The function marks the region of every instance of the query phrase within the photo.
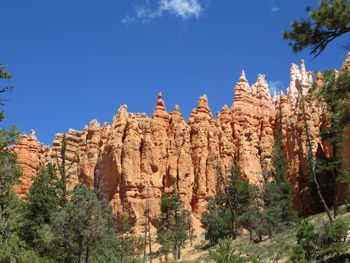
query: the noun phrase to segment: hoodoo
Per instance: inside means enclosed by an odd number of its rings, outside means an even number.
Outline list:
[[[305,139],[300,104],[302,94],[306,99],[306,117],[311,133],[314,154],[318,149],[327,154],[327,145],[322,142],[318,135],[325,118],[321,106],[307,94],[312,82],[312,73],[306,71],[303,59],[300,66],[293,64],[290,68],[290,82],[286,95],[282,92],[272,98],[264,75],[259,74],[255,84],[250,86],[243,71],[235,86],[233,104],[230,110],[226,104],[214,120],[206,94],[200,97],[197,105],[186,122],[180,112],[180,108],[177,104],[172,112],[167,112],[162,93],[158,94],[155,110],[152,117],[141,114],[128,113],[126,105],[121,106],[112,120],[111,124],[105,123],[102,127],[95,119],[81,131],[70,130],[66,135],[67,141],[67,159],[75,163],[71,169],[77,171],[71,177],[71,187],[80,182],[85,183],[89,188],[101,187],[107,196],[114,213],[118,216],[127,215],[133,222],[137,228],[142,226],[146,203],[151,207],[152,218],[159,214],[159,204],[163,192],[169,192],[176,187],[185,208],[191,210],[199,216],[205,210],[208,198],[218,192],[218,173],[225,174],[234,163],[240,166],[243,176],[251,182],[260,185],[264,183],[263,172],[271,167],[272,148],[278,125],[282,124],[283,149],[288,162],[288,178],[292,185],[294,207],[304,215],[313,213],[319,208],[310,206],[310,192],[308,188]],[[34,131],[29,135],[22,134],[19,143],[13,147],[23,171],[22,183],[16,186],[17,193],[23,198],[26,194],[40,166],[50,162],[56,162],[63,134],[57,134],[52,147],[42,145],[37,140]],[[340,70],[350,70],[350,54]],[[350,164],[349,147],[344,147],[345,156]],[[322,83],[322,76],[318,74],[317,83]],[[350,144],[349,128],[346,144]]]

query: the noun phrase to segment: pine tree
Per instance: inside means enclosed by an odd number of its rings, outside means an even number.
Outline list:
[[[17,163],[16,156],[10,146],[18,140],[19,132],[16,126],[13,126],[10,130],[0,129],[0,263],[15,262],[21,262],[25,263],[34,262],[39,262],[39,258],[34,251],[30,250],[24,240],[20,238],[21,234],[20,232],[23,222],[23,218],[24,202],[18,198],[13,189],[14,185],[19,182],[19,179],[22,174],[20,168]],[[12,77],[6,70],[6,66],[0,62],[0,79],[10,80]],[[0,89],[0,93],[1,95],[11,90],[10,86]],[[2,96],[0,99],[0,106],[3,106],[6,100]],[[4,111],[0,111],[0,123],[4,118]]]
[[[239,254],[234,247],[232,242],[233,240],[229,238],[224,238],[219,241],[215,249],[210,249],[209,252],[210,257],[214,262],[219,263],[242,263],[247,262],[246,259]]]
[[[332,186],[334,190],[334,201],[333,205],[335,218],[338,214],[338,208],[339,204],[338,197],[338,191],[341,185],[348,185],[350,182],[350,175],[348,170],[344,166],[345,159],[341,151],[345,137],[344,132],[347,124],[350,123],[350,115],[349,111],[350,105],[350,72],[348,71],[342,72],[337,76],[333,70],[323,72],[323,85],[315,89],[317,98],[326,105],[327,114],[326,119],[327,123],[322,128],[319,136],[331,146],[331,157],[325,157],[318,162],[317,172],[321,174],[324,173],[331,173],[333,179]]]
[[[305,9],[309,13],[309,17],[300,21],[292,21],[292,29],[290,32],[286,31],[283,32],[283,39],[290,40],[289,44],[292,48],[294,52],[298,52],[308,47],[311,47],[311,55],[318,56],[327,46],[331,42],[335,39],[345,34],[350,32],[350,3],[346,0],[321,0],[317,9],[313,10],[309,8]],[[347,43],[345,47],[349,48],[349,43]]]
[[[17,166],[16,157],[15,155],[9,146],[16,142],[19,136],[19,131],[16,126],[12,126],[10,130],[0,129],[0,192],[0,198],[3,198],[10,193],[14,184],[18,182],[19,177],[21,176],[21,172],[19,166]],[[0,80],[3,79],[8,80],[12,79],[12,75],[7,72],[4,64],[0,62]],[[12,88],[11,86],[7,86],[4,88],[0,89],[0,94],[10,91]],[[0,106],[4,106],[4,102],[8,100],[0,97]],[[0,112],[0,123],[4,118],[4,112],[2,109]],[[4,207],[1,208],[4,209]]]
[[[287,262],[290,263],[323,262],[346,262],[344,256],[346,256],[346,252],[349,248],[349,244],[346,239],[349,223],[345,220],[338,218],[331,223],[327,222],[322,225],[317,227],[307,219],[302,220],[296,233],[297,243],[296,245],[292,247],[292,251],[290,258]]]
[[[239,228],[244,224],[247,219],[247,213],[249,212],[252,200],[254,200],[255,196],[255,187],[249,183],[249,181],[242,178],[241,172],[239,166],[235,166],[231,168],[229,177],[226,180],[221,176],[222,183],[224,191],[225,202],[231,213],[231,224],[230,222],[231,230],[231,235],[233,239],[237,236]]]
[[[175,187],[170,196],[165,193],[163,193],[160,206],[161,212],[159,219],[159,226],[157,234],[157,242],[161,245],[160,252],[165,255],[166,262],[168,259],[168,254],[172,252],[174,260],[178,260],[181,255],[181,251],[184,245],[185,241],[189,239],[187,231],[187,216],[188,214],[185,209],[183,209],[181,202],[180,197]]]
[[[81,263],[87,263],[95,259],[96,257],[101,256],[97,251],[101,251],[100,246],[105,244],[104,240],[107,238],[112,242],[111,235],[114,234],[108,231],[113,228],[109,223],[108,219],[103,216],[102,207],[97,197],[93,191],[89,189],[83,184],[79,184],[74,188],[71,200],[66,203],[64,207],[52,215],[52,223],[51,227],[52,235],[52,243],[58,251],[60,260],[63,260],[69,262],[79,261]],[[111,262],[117,258],[111,253],[104,256],[112,256],[114,257],[107,260],[107,261]]]
[[[43,255],[49,256],[50,253],[45,245],[43,234],[43,228],[51,223],[52,214],[59,210],[60,201],[57,188],[58,178],[56,175],[56,170],[53,164],[49,163],[46,167],[41,167],[31,186],[27,195],[26,211],[25,216],[23,230],[22,232],[25,240],[30,246]]]
[[[273,182],[277,187],[281,197],[278,202],[278,206],[280,206],[282,211],[281,218],[282,222],[292,222],[296,220],[296,213],[293,209],[292,195],[291,191],[291,187],[290,183],[287,178],[288,172],[287,165],[287,161],[284,155],[282,147],[283,144],[282,139],[282,113],[280,108],[279,119],[280,119],[278,128],[276,136],[274,142],[272,154],[272,170],[269,172],[273,179]]]
[[[293,206],[291,190],[291,186],[287,178],[288,173],[286,161],[282,147],[282,127],[281,122],[282,114],[280,108],[279,115],[279,123],[276,136],[275,137],[272,153],[272,169],[266,172],[268,181],[265,184],[261,198],[262,200],[262,207],[259,218],[261,219],[258,229],[260,233],[259,236],[262,234],[268,234],[271,238],[273,234],[281,232],[285,228],[297,219],[296,213],[293,209]],[[258,199],[256,203],[259,203]]]
[[[210,245],[214,245],[218,243],[219,239],[225,238],[226,237],[230,237],[232,234],[231,224],[232,220],[231,217],[231,213],[227,206],[224,195],[220,194],[214,198],[213,197],[209,198],[207,206],[207,210],[204,212],[202,217],[201,222],[206,231],[205,235],[205,239],[208,240]]]
[[[302,247],[305,253],[305,259],[308,260],[314,259],[316,256],[317,245],[319,236],[317,232],[316,231],[315,227],[311,222],[306,219],[304,221],[303,219],[297,231],[296,235],[297,239],[297,243]]]
[[[238,233],[238,229],[244,225],[249,226],[250,224],[251,206],[252,202],[255,198],[255,187],[249,184],[249,182],[241,177],[240,169],[237,165],[229,171],[230,175],[226,178],[220,173],[218,175],[219,179],[219,183],[223,189],[221,194],[208,201],[207,211],[203,213],[203,217],[201,221],[206,231],[206,237],[210,242],[211,245],[217,243],[220,238],[229,237],[235,239]]]
[[[311,179],[313,182],[316,188],[317,192],[317,194],[323,207],[326,212],[328,218],[331,223],[333,222],[333,218],[330,212],[330,210],[321,192],[319,183],[317,177],[317,162],[313,155],[311,138],[309,125],[308,125],[306,116],[305,107],[305,99],[306,98],[302,97],[300,102],[301,104],[301,111],[303,119],[304,129],[304,130],[306,137],[306,160],[308,165],[309,171],[310,176],[311,174]]]
[[[345,220],[338,218],[336,218],[333,224],[325,223],[320,230],[319,237],[319,249],[317,252],[317,257],[324,259],[331,257],[336,257],[345,253],[349,249],[350,245],[346,240],[347,232],[349,228],[349,223]]]

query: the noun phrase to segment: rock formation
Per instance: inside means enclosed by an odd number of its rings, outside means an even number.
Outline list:
[[[40,145],[36,137],[33,129],[30,134],[31,135],[21,134],[19,142],[15,145],[14,150],[15,154],[17,155],[17,159],[21,166],[24,175],[20,179],[21,183],[15,186],[15,190],[20,197],[24,198],[30,187],[33,181],[33,178],[36,174],[38,170],[39,164],[39,157],[40,159],[39,149]]]
[[[244,71],[235,86],[233,104],[231,109],[225,104],[214,120],[206,94],[201,96],[186,123],[177,104],[172,112],[167,112],[162,94],[158,94],[155,109],[152,118],[145,115],[128,113],[126,105],[121,106],[114,117],[111,124],[105,123],[102,127],[95,119],[81,131],[70,130],[66,135],[68,161],[74,163],[71,169],[75,171],[71,179],[71,187],[80,182],[104,192],[108,197],[112,208],[117,217],[126,214],[140,230],[144,221],[144,215],[147,205],[151,210],[151,217],[155,218],[159,213],[159,204],[163,192],[167,193],[177,188],[184,206],[198,215],[205,210],[208,198],[220,190],[219,175],[225,176],[234,163],[241,167],[242,175],[254,184],[263,185],[265,180],[264,171],[271,168],[272,148],[278,125],[282,125],[283,141],[283,148],[288,161],[288,178],[292,184],[295,208],[303,214],[313,212],[310,206],[309,185],[307,179],[307,165],[305,159],[306,149],[303,116],[301,109],[301,95],[306,96],[305,106],[307,121],[311,131],[315,154],[318,149],[327,152],[326,148],[317,135],[324,120],[323,108],[307,95],[312,82],[312,74],[306,71],[303,60],[300,67],[292,63],[290,70],[290,83],[286,95],[282,92],[272,98],[264,75],[260,74],[253,85],[248,84]],[[56,134],[52,147],[44,146],[37,142],[34,131],[28,136],[23,134],[20,141],[14,148],[24,172],[21,184],[16,186],[16,190],[22,198],[27,192],[39,166],[58,160],[63,134]],[[341,70],[349,70],[350,61],[349,55]],[[349,146],[344,151],[350,161]],[[322,81],[320,77],[316,81]]]

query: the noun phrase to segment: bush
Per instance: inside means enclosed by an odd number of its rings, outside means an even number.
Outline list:
[[[242,263],[246,262],[244,257],[243,257],[239,254],[237,254],[232,242],[232,239],[228,238],[224,238],[226,239],[220,239],[218,243],[214,249],[209,250],[209,254],[211,259],[217,263]]]

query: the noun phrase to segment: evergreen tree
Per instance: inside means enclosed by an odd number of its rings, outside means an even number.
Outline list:
[[[183,209],[180,198],[175,187],[170,196],[167,196],[167,194],[163,193],[160,206],[161,212],[159,219],[159,228],[157,234],[157,242],[161,245],[160,252],[165,255],[166,261],[168,260],[168,255],[171,251],[174,259],[177,260],[181,257],[181,249],[183,248],[185,241],[189,239],[187,229],[187,218],[188,214],[185,209]]]
[[[269,237],[276,233],[280,232],[297,219],[296,213],[293,209],[293,206],[291,190],[291,186],[287,178],[288,171],[286,161],[282,147],[282,132],[281,119],[282,115],[280,110],[280,120],[276,136],[275,137],[272,153],[272,169],[266,172],[268,179],[265,183],[262,195],[257,197],[262,199],[261,202],[257,199],[257,203],[261,203],[261,209],[254,211],[260,222],[256,222],[257,228],[256,230],[259,236],[259,240],[261,240],[261,235],[269,235]]]
[[[306,219],[304,221],[303,219],[297,231],[296,235],[297,239],[297,243],[302,247],[305,254],[304,256],[306,260],[310,260],[315,258],[316,256],[317,244],[319,236],[317,232],[316,231],[315,227],[311,222]]]
[[[18,198],[13,189],[14,185],[19,182],[19,179],[22,174],[20,168],[17,163],[16,156],[10,146],[18,139],[19,133],[17,127],[13,126],[10,130],[0,129],[0,263],[17,262],[29,263],[30,262],[39,262],[39,258],[34,251],[28,249],[27,244],[20,237],[20,232],[23,222],[23,218],[24,202]],[[0,79],[10,80],[13,77],[7,72],[4,64],[0,63]],[[0,89],[0,93],[1,95],[11,90],[10,86]],[[0,99],[0,105],[3,106],[6,100],[2,96]],[[0,123],[4,118],[4,111],[0,111]]]
[[[341,185],[348,185],[350,181],[350,175],[348,169],[344,167],[345,158],[341,152],[345,138],[344,132],[347,124],[350,122],[350,115],[349,111],[350,103],[350,72],[348,71],[342,72],[337,76],[333,70],[323,72],[323,85],[316,88],[316,97],[326,105],[327,117],[326,119],[327,123],[322,127],[320,134],[322,140],[327,142],[331,147],[331,156],[319,160],[317,168],[318,174],[331,173],[333,179],[332,186],[334,190],[334,202],[333,206],[334,210],[334,217],[336,217],[338,213],[338,208],[339,204],[338,199],[338,190]]]
[[[21,171],[17,163],[15,155],[9,146],[13,144],[17,140],[19,135],[19,131],[16,126],[12,126],[10,130],[0,129],[0,200],[10,194],[13,185],[18,182],[18,180],[21,175]],[[0,80],[3,79],[10,80],[13,76],[6,71],[6,66],[0,62]],[[11,86],[7,86],[4,88],[0,89],[0,95],[11,90],[12,88]],[[2,109],[0,112],[0,123],[4,118],[4,112]],[[5,99],[0,97],[0,106],[4,106]],[[3,205],[1,209],[4,209]],[[0,205],[1,208],[1,202]]]
[[[34,179],[34,181],[27,195],[26,211],[25,216],[23,231],[22,231],[24,238],[29,245],[44,256],[44,255],[49,256],[50,253],[45,245],[43,228],[51,224],[51,217],[54,212],[58,211],[60,203],[57,187],[58,179],[56,175],[56,170],[53,164],[51,163],[44,167],[40,167],[38,174]]]
[[[280,119],[278,128],[277,133],[275,137],[272,154],[272,168],[269,173],[273,180],[272,183],[277,189],[276,190],[280,197],[277,201],[277,204],[280,208],[281,212],[280,217],[282,222],[288,223],[296,220],[296,213],[293,209],[292,195],[290,182],[287,179],[288,171],[287,167],[287,163],[282,147],[282,124],[281,126],[282,116],[281,110],[280,108],[279,119]]]
[[[323,224],[322,226],[317,227],[307,219],[302,220],[296,233],[297,243],[292,249],[292,253],[288,262],[293,263],[320,262],[345,262],[343,257],[350,246],[349,242],[346,239],[348,228],[349,226],[347,222],[339,218],[336,218],[333,223],[328,222]]]
[[[206,231],[206,239],[209,239],[211,245],[215,244],[221,238],[227,237],[229,236],[234,239],[238,233],[238,229],[243,226],[249,226],[250,222],[251,208],[252,202],[255,198],[255,187],[249,184],[247,180],[242,179],[239,167],[235,166],[230,171],[230,175],[225,179],[222,174],[219,174],[220,183],[223,189],[223,192],[213,199],[209,200],[208,204],[207,211],[203,213],[203,217],[201,221]]]
[[[247,219],[247,214],[250,210],[250,206],[252,201],[255,197],[255,187],[249,184],[248,180],[244,180],[241,174],[239,166],[233,166],[230,171],[230,175],[226,180],[221,175],[221,179],[224,191],[224,196],[226,204],[231,214],[231,220],[230,224],[231,230],[231,234],[232,238],[236,238],[238,233],[238,229],[244,224]]]
[[[326,223],[321,229],[319,235],[319,246],[318,257],[323,259],[331,257],[336,257],[345,253],[349,249],[350,245],[346,240],[347,232],[349,228],[349,223],[339,218],[336,218],[333,224]]]
[[[130,221],[126,216],[122,216],[120,220],[116,225],[116,255],[121,263],[129,263],[140,262],[138,257],[140,253],[143,243],[143,239],[135,235],[134,230]]]
[[[232,234],[231,222],[232,222],[231,216],[232,217],[231,213],[227,206],[225,195],[221,194],[214,198],[212,197],[208,199],[207,210],[203,214],[201,221],[206,231],[205,235],[205,239],[208,240],[210,245],[218,244],[218,240],[226,237],[230,237]]]
[[[60,261],[71,262],[78,261],[81,263],[94,262],[96,258],[107,257],[113,257],[108,259],[104,258],[105,262],[111,262],[116,259],[114,253],[108,253],[102,249],[103,256],[97,251],[101,251],[101,246],[106,244],[105,240],[107,239],[112,242],[113,236],[115,233],[109,231],[114,227],[108,224],[109,220],[104,217],[103,214],[100,202],[94,192],[89,189],[84,185],[80,184],[75,187],[70,201],[66,203],[64,207],[52,215],[52,224],[51,228],[52,234],[52,243],[59,254],[58,258]]]
[[[350,3],[346,0],[321,0],[317,9],[313,10],[309,8],[305,9],[309,13],[309,17],[300,21],[292,21],[292,29],[290,32],[286,31],[283,32],[283,39],[290,40],[289,44],[292,48],[294,52],[298,52],[308,47],[311,47],[311,55],[318,56],[327,46],[331,42],[335,39],[349,32],[350,32]],[[349,44],[348,42],[346,47],[349,48]]]
[[[234,247],[232,242],[233,240],[229,238],[224,238],[219,241],[217,245],[214,249],[210,249],[209,252],[210,257],[214,262],[219,263],[242,263],[246,262],[245,258],[238,254]]]
[[[301,104],[301,111],[303,119],[304,126],[304,130],[306,137],[306,160],[308,165],[309,171],[310,176],[311,174],[311,179],[313,182],[316,188],[317,192],[317,194],[323,207],[326,212],[328,218],[331,223],[333,222],[333,218],[330,212],[330,210],[321,192],[319,183],[317,177],[317,162],[314,157],[312,149],[312,144],[309,125],[308,124],[305,109],[305,99],[306,98],[302,97],[300,102]]]

